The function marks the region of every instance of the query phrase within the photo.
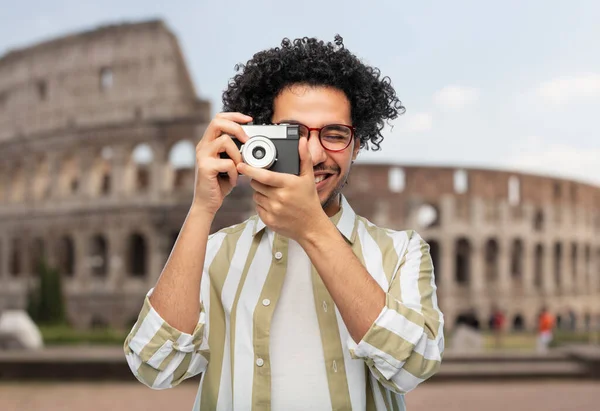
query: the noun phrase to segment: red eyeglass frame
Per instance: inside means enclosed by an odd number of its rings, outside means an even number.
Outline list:
[[[332,124],[328,124],[322,127],[318,128],[313,128],[309,127],[304,124],[297,122],[291,123],[276,123],[276,125],[296,125],[305,127],[308,130],[309,136],[312,131],[317,131],[318,133],[319,141],[322,147],[326,150],[332,152],[339,152],[343,151],[348,148],[355,136],[355,127],[350,125],[344,124],[337,124],[339,123]],[[349,128],[351,131],[351,135],[347,145],[343,149],[333,150],[328,148],[323,145],[321,138],[321,129],[331,126],[341,126]]]

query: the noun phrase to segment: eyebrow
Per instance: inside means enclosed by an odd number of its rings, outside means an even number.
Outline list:
[[[285,119],[285,120],[278,121],[278,123],[295,124],[299,124],[304,125],[304,124],[296,120]],[[326,126],[332,126],[340,124],[343,124],[341,123],[333,123],[329,124],[324,124],[323,127]]]
[[[302,124],[302,123],[296,120],[291,120],[285,119],[287,120],[282,120],[277,122],[279,123],[296,124]]]

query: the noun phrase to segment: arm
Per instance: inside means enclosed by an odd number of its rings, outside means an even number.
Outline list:
[[[299,243],[306,252],[338,308],[351,337],[357,342],[362,339],[386,304],[386,293],[364,267],[331,221],[325,216],[321,224],[316,226],[322,227],[319,231],[299,239]]]
[[[237,113],[222,113],[210,123],[196,150],[196,178],[193,202],[176,243],[155,287],[147,296],[137,322],[124,343],[124,349],[129,366],[136,377],[150,387],[160,389],[175,386],[185,379],[204,371],[208,362],[208,345],[204,330],[206,320],[201,295],[202,276],[216,251],[209,246],[210,239],[209,235],[211,224],[224,199],[236,184],[237,178],[236,163],[241,161],[241,155],[229,135],[234,135],[243,142],[247,137],[237,122],[247,122],[251,118]],[[226,152],[230,158],[220,158],[221,152]],[[219,173],[228,173],[228,178],[221,178]]]
[[[188,215],[170,256],[152,294],[149,299],[150,304],[160,314],[163,319],[173,327],[184,332],[191,333],[197,325],[200,312],[200,287],[210,227],[214,217],[201,209],[192,207]]]
[[[303,245],[331,295],[354,341],[349,341],[349,348],[353,357],[364,359],[371,371],[386,388],[398,393],[404,393],[413,389],[420,383],[435,374],[439,369],[443,352],[443,316],[437,305],[436,289],[429,247],[416,232],[411,232],[406,250],[403,255],[399,255],[399,262],[394,272],[387,292],[383,291],[354,255],[351,249],[339,233],[330,229],[331,224],[320,233],[303,240]]]

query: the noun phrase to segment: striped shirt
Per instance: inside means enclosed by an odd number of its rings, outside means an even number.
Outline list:
[[[193,410],[271,410],[271,394],[270,335],[272,320],[288,269],[298,261],[287,260],[289,240],[269,230],[257,215],[240,224],[220,230],[209,237],[200,294],[202,310],[193,334],[182,333],[166,323],[152,307],[147,295],[138,320],[125,341],[124,348],[127,361],[137,379],[151,388],[162,389],[173,387],[189,377],[203,373]],[[443,316],[438,306],[433,268],[428,245],[415,231],[396,231],[378,227],[354,212],[342,195],[341,209],[331,219],[363,265],[386,293],[386,305],[363,338],[358,344],[351,338],[332,299],[313,265],[309,265],[322,351],[315,356],[323,361],[330,401],[322,409],[341,410],[405,410],[404,395],[438,371],[444,349]],[[294,258],[309,258],[304,252]],[[356,387],[356,381],[362,381],[362,386]]]

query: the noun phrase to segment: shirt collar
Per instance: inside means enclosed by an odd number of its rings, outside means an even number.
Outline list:
[[[350,244],[354,244],[357,234],[356,225],[356,214],[346,199],[345,196],[341,195],[341,209],[333,216],[329,219],[335,224],[339,231]],[[253,236],[259,233],[263,230],[267,228],[265,224],[258,215],[254,215],[255,224],[253,232]]]

